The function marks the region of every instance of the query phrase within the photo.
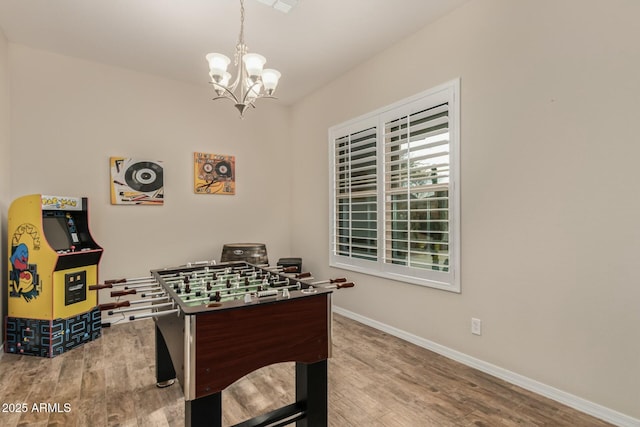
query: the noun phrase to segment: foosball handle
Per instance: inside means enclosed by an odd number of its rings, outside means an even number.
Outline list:
[[[118,302],[101,304],[98,306],[101,311],[108,310],[110,310],[121,307],[126,307],[130,306],[130,302],[128,301],[121,301],[123,302]]]
[[[352,282],[348,282],[346,283],[339,283],[336,285],[336,289],[346,288],[350,288],[355,286],[356,285]]]
[[[338,283],[345,282],[348,280],[345,278],[338,278],[334,279],[330,279],[329,282],[332,283]]]
[[[111,293],[111,297],[114,297],[127,295],[132,294],[136,294],[136,290],[134,289],[130,290],[120,291],[112,291]]]
[[[306,272],[304,273],[296,274],[295,277],[297,279],[312,277],[312,274],[310,272]]]
[[[106,283],[102,284],[99,284],[91,285],[87,288],[90,290],[96,290],[108,288],[112,288],[114,286],[110,283]]]
[[[127,281],[127,279],[125,278],[121,279],[115,279],[107,280],[106,279],[105,284],[111,284],[126,283]]]

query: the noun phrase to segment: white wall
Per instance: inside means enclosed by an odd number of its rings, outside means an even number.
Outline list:
[[[6,214],[10,202],[9,189],[9,180],[10,158],[9,152],[10,142],[10,133],[9,129],[10,115],[9,84],[8,53],[8,42],[0,29],[0,237],[0,272],[1,277],[0,282],[0,313],[5,313],[6,297],[6,282],[8,277],[6,275],[8,261],[6,253],[6,238],[7,234],[6,229]],[[0,342],[4,341],[4,319],[0,324]]]
[[[135,72],[49,53],[10,43],[9,60],[11,72],[11,198],[34,193],[89,197],[90,228],[94,238],[105,250],[100,269],[100,278],[135,277],[148,274],[150,269],[179,265],[191,261],[219,259],[223,243],[240,242],[266,243],[270,261],[289,255],[290,231],[289,227],[290,185],[288,138],[288,110],[266,100],[256,111],[248,111],[242,121],[231,103],[215,101],[208,85],[198,87]],[[162,160],[164,164],[165,204],[161,206],[118,206],[110,204],[109,156],[118,156]],[[236,155],[237,191],[235,196],[193,194],[193,152]]]
[[[356,288],[334,293],[336,306],[410,333],[630,416],[640,419],[640,276],[637,259],[640,252],[640,184],[637,175],[640,146],[637,142],[640,101],[640,25],[640,2],[629,0],[606,1],[554,0],[533,1],[475,0],[360,66],[295,105],[292,112],[293,173],[293,251],[304,260],[305,268],[326,277],[347,275],[358,283]],[[460,76],[461,80],[462,208],[462,294],[413,286],[365,275],[328,269],[328,127]],[[470,317],[483,320],[483,336],[470,335]]]

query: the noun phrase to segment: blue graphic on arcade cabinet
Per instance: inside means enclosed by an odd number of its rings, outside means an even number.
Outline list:
[[[6,336],[5,347],[7,352],[11,353],[44,356],[48,357],[49,347],[42,345],[41,339],[44,335],[44,331],[48,329],[48,321],[33,319],[14,318],[8,317],[6,323]]]
[[[52,325],[51,334],[52,338],[56,338],[51,343],[51,348],[52,356],[57,355],[74,348],[80,345],[96,339],[101,336],[101,311],[97,308],[89,312],[80,314],[72,318],[55,320]]]
[[[74,317],[66,319],[57,319],[53,321],[44,320],[6,317],[6,331],[5,348],[8,353],[23,354],[45,357],[52,357],[59,355],[80,345],[101,337],[101,310],[97,307],[89,312],[80,314]]]
[[[12,248],[12,253],[10,257],[11,269],[9,272],[9,296],[16,298],[23,297],[28,302],[38,297],[41,289],[39,276],[37,272],[37,265],[28,263],[29,255],[28,247],[23,243],[21,243]]]

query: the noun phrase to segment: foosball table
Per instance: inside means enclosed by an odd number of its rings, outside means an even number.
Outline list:
[[[123,288],[112,292],[112,297],[139,293],[143,298],[130,305],[128,301],[106,305],[113,312],[135,312],[147,308],[147,313],[130,315],[131,320],[153,316],[155,323],[156,345],[156,380],[159,387],[170,386],[177,379],[183,390],[185,398],[185,426],[222,426],[222,391],[240,378],[262,367],[281,362],[295,362],[295,402],[283,407],[243,422],[236,426],[281,426],[295,422],[297,426],[327,426],[328,391],[327,384],[327,360],[331,354],[331,297],[333,289],[354,286],[343,279],[315,281],[310,273],[290,274],[287,269],[258,266],[244,262],[215,263],[204,262],[151,271],[151,277],[107,282],[105,286]]]

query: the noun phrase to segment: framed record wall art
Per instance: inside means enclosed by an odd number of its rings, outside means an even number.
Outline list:
[[[206,194],[235,195],[235,156],[212,154],[194,152],[194,192],[197,194]]]
[[[163,165],[162,161],[127,158],[123,157],[110,157],[111,199],[111,204],[122,205],[163,205],[164,201]]]

